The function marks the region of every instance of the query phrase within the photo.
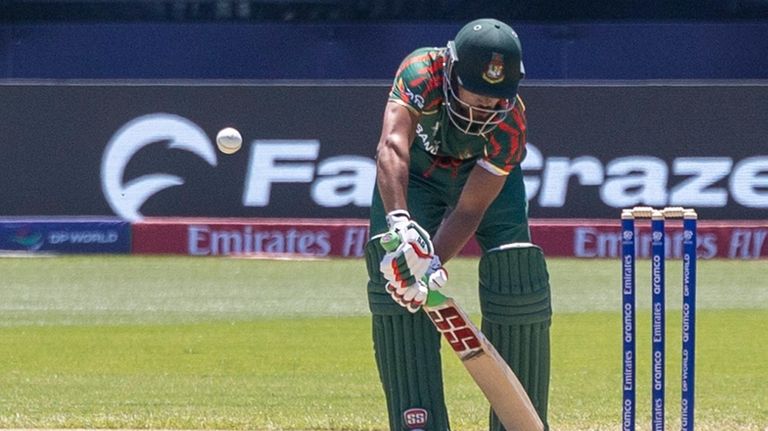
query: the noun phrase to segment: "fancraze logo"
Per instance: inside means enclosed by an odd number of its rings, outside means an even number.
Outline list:
[[[375,162],[370,158],[351,155],[340,155],[318,160],[320,145],[319,140],[253,140],[250,145],[250,156],[243,189],[242,204],[246,207],[267,207],[272,200],[272,185],[278,183],[306,183],[310,185],[310,195],[315,204],[324,207],[339,207],[350,205],[361,207],[369,206],[375,179]],[[126,220],[135,221],[143,217],[140,208],[153,195],[169,187],[184,185],[185,180],[177,176],[163,173],[152,173],[124,182],[125,168],[137,152],[148,145],[166,141],[169,149],[188,151],[200,157],[213,167],[217,166],[217,155],[211,140],[201,128],[189,120],[172,114],[157,113],[139,117],[127,123],[116,132],[108,143],[102,159],[101,172],[103,192],[114,213]]]
[[[649,155],[632,155],[605,161],[590,155],[572,157],[546,156],[534,145],[529,143],[527,157],[523,164],[528,201],[541,208],[560,208],[585,204],[584,190],[596,190],[602,203],[609,208],[622,208],[638,205],[664,206],[668,205],[722,208],[734,202],[746,208],[768,208],[768,156],[754,156],[738,160],[728,157],[678,157],[668,161]],[[249,157],[242,179],[242,207],[268,207],[277,199],[307,200],[320,208],[369,207],[376,174],[375,161],[369,157],[342,154],[320,159],[321,141],[314,139],[254,139],[245,146]],[[201,158],[212,167],[217,167],[217,155],[214,144],[205,132],[190,120],[171,114],[158,113],[139,117],[122,126],[109,141],[102,159],[102,190],[115,215],[133,221],[143,218],[140,208],[150,197],[169,187],[183,186],[185,179],[165,173],[151,173],[124,181],[125,168],[137,152],[151,143],[166,142],[169,149],[188,151]],[[305,192],[277,195],[272,191],[275,184],[306,184]]]
[[[673,205],[701,207],[724,207],[730,197],[742,206],[754,208],[768,208],[768,156],[749,157],[736,163],[729,157],[682,157],[674,159],[671,169],[663,159],[649,156],[629,156],[611,160],[606,164],[591,156],[545,158],[535,145],[528,143],[528,155],[523,165],[528,200],[534,200],[541,207],[557,208],[566,206],[572,185],[598,187],[602,202],[609,207],[620,208],[643,204],[657,206]],[[311,183],[311,197],[316,204],[325,207],[335,207],[347,205],[368,206],[375,179],[375,161],[364,157],[338,156],[317,162],[320,141],[257,140],[253,143],[243,202],[244,206],[267,206],[271,200],[271,185],[282,182]],[[672,177],[684,178],[671,187]]]
[[[671,168],[663,159],[650,156],[628,156],[611,160],[606,163],[592,156],[582,156],[574,158],[560,157],[544,157],[535,145],[527,144],[528,154],[523,165],[528,200],[534,200],[541,207],[561,207],[566,206],[570,184],[598,187],[601,200],[605,205],[615,208],[623,208],[639,205],[661,206],[724,207],[730,198],[743,206],[753,208],[768,208],[768,156],[749,157],[737,162],[728,157],[681,157],[673,159]],[[672,177],[681,178],[672,185]]]
[[[375,162],[370,158],[348,155],[337,156],[318,161],[320,142],[316,140],[254,140],[251,145],[251,153],[247,171],[242,205],[257,207],[267,206],[272,198],[271,188],[274,183],[310,183],[310,194],[313,201],[321,207],[339,207],[349,205],[364,207],[369,206],[375,181]]]
[[[114,213],[127,220],[134,221],[143,217],[139,209],[149,197],[166,188],[184,184],[184,180],[177,176],[159,173],[145,175],[123,184],[124,172],[132,157],[145,146],[159,142],[167,142],[168,148],[188,151],[199,156],[212,166],[216,166],[217,162],[214,146],[206,134],[194,123],[182,117],[170,114],[158,113],[136,118],[119,129],[110,140],[103,155],[101,168],[102,190]]]

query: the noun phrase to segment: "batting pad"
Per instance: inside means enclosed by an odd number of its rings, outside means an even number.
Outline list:
[[[379,270],[379,262],[385,252],[378,242],[378,238],[374,238],[366,245],[366,262],[369,275],[368,290],[369,306],[372,313],[372,327],[375,357],[387,404],[390,430],[401,431],[416,429],[445,431],[449,429],[449,421],[444,399],[442,373],[440,355],[440,336],[425,313],[421,311],[413,314],[394,302],[384,287],[386,282]],[[419,418],[418,422],[414,422],[415,418]]]
[[[530,243],[508,245],[491,250],[481,258],[479,269],[480,302],[483,315],[482,331],[517,375],[548,430],[547,415],[550,369],[550,345],[551,303],[549,278],[542,250]],[[505,429],[491,411],[490,430],[497,431]]]

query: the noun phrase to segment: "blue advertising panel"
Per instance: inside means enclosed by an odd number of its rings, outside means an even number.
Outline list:
[[[131,229],[130,223],[116,219],[32,218],[2,218],[0,222],[0,250],[27,252],[82,253],[130,253]]]

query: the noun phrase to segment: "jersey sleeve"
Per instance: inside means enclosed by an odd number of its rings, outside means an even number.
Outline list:
[[[419,114],[427,110],[433,109],[436,104],[435,91],[439,84],[441,64],[436,61],[435,48],[420,48],[408,55],[401,63],[396,74],[389,96],[389,100],[401,104],[415,113]]]
[[[526,134],[526,129],[527,125],[525,115],[525,109],[521,99],[518,97],[516,106],[510,113],[507,119],[496,128],[489,137],[483,156],[478,162],[483,168],[496,175],[507,175],[521,163],[525,156]]]

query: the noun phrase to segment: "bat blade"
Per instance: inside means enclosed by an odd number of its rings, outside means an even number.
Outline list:
[[[490,402],[491,406],[501,422],[508,431],[544,431],[544,426],[522,385],[509,367],[504,363],[502,358],[495,358],[485,350],[480,354],[472,356],[463,361],[464,366]]]
[[[440,295],[439,299],[424,307],[435,326],[442,334],[459,358],[475,382],[487,398],[492,408],[507,431],[544,431],[544,426],[524,388],[517,377],[490,342],[485,337],[453,299]]]

